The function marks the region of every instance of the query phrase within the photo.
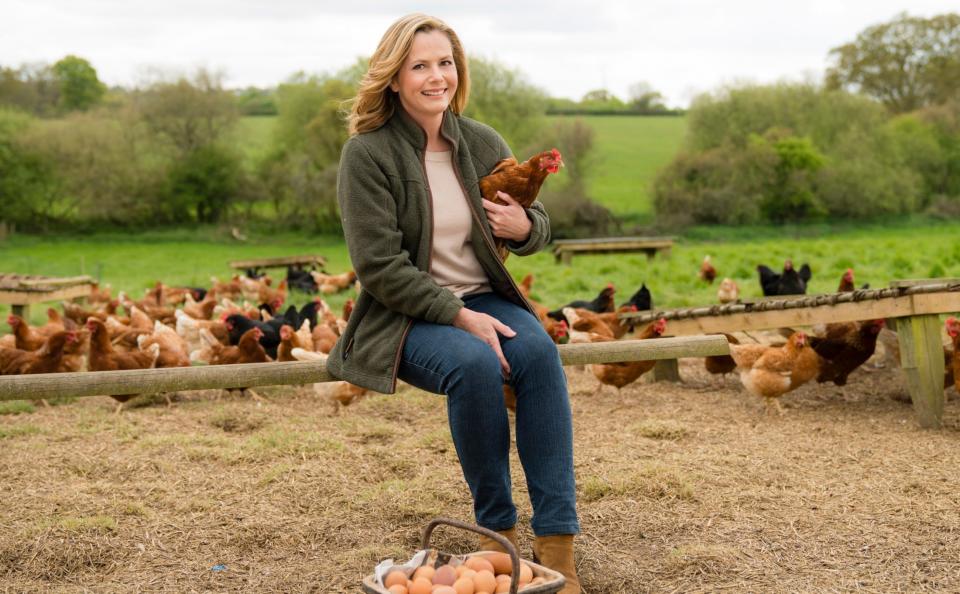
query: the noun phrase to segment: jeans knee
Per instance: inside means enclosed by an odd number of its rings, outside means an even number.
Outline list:
[[[559,365],[559,357],[556,345],[546,332],[539,332],[525,336],[521,342],[512,350],[510,360],[516,360],[517,364],[524,366],[530,364],[541,366],[548,366]]]
[[[469,349],[459,354],[456,374],[458,383],[473,388],[479,388],[489,382],[491,386],[498,387],[503,384],[500,361],[493,349],[484,344],[484,345]]]

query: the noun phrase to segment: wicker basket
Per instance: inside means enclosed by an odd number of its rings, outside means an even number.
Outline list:
[[[513,568],[510,594],[516,594],[518,590],[519,566],[521,559],[510,541],[497,533],[478,526],[447,518],[435,518],[425,527],[421,549],[430,549],[430,538],[433,531],[437,526],[443,524],[484,535],[493,539],[503,546],[511,558]],[[523,594],[556,594],[564,586],[565,580],[562,574],[530,561],[523,560],[532,568],[534,578],[543,576],[547,581],[534,586],[528,586],[523,590]],[[362,581],[363,591],[368,594],[391,594],[388,590],[375,581],[375,575],[369,575]],[[462,558],[490,555],[490,551],[480,551],[463,555]]]

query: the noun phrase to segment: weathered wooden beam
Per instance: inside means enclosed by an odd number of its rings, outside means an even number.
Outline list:
[[[0,303],[15,305],[26,305],[54,301],[58,301],[87,296],[91,293],[92,286],[88,284],[71,286],[49,291],[38,290],[33,289],[21,291],[0,289]]]
[[[140,394],[189,390],[234,388],[327,382],[333,379],[322,362],[299,362],[292,362],[154,369],[126,371],[23,375],[0,377],[0,401],[45,399],[68,396],[73,397],[118,394]],[[629,340],[600,343],[561,345],[559,349],[561,359],[565,365],[651,359],[670,359],[725,354],[729,352],[725,338],[721,336],[704,336],[650,340]]]
[[[281,267],[292,265],[316,264],[322,267],[326,264],[326,258],[320,255],[300,255],[298,256],[286,256],[282,257],[239,260],[229,262],[229,266],[235,269],[258,268]]]
[[[673,359],[688,357],[702,357],[729,354],[728,344],[724,336],[694,336],[692,337],[675,337],[645,340],[622,340],[610,342],[569,344],[559,346],[561,360],[564,365],[580,365],[594,363],[606,363],[627,361]]]
[[[37,287],[70,285],[86,283],[92,283],[93,279],[88,275],[80,275],[82,276],[64,277],[26,278],[19,281],[20,285],[26,287]]]
[[[897,333],[900,347],[901,365],[919,424],[925,428],[940,428],[944,402],[944,361],[941,334],[942,325],[938,315],[918,315],[896,321]]]
[[[140,394],[188,390],[253,387],[261,386],[299,384],[328,381],[332,379],[322,362],[298,362],[293,362],[208,366],[138,370],[4,376],[0,378],[0,401],[23,399],[27,400],[46,399],[67,396],[74,397],[117,394]]]
[[[960,292],[923,293],[863,301],[760,311],[749,311],[727,314],[707,315],[667,320],[667,330],[670,335],[681,336],[759,330],[873,319],[907,317],[913,315],[923,315],[956,312],[960,311]],[[621,319],[640,317],[649,312],[620,314]]]

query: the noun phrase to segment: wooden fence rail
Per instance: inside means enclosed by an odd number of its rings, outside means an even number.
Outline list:
[[[17,400],[31,400],[116,394],[141,394],[206,389],[221,389],[278,385],[294,385],[332,381],[324,362],[292,362],[154,369],[143,370],[0,376],[0,401]],[[729,354],[728,344],[724,336],[693,336],[650,340],[624,340],[611,342],[562,345],[558,347],[563,365],[641,360],[655,360]]]

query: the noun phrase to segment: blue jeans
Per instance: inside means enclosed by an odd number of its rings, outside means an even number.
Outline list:
[[[454,443],[466,481],[473,497],[475,518],[479,525],[494,530],[503,530],[516,525],[517,515],[512,496],[508,453],[510,446],[509,422],[503,398],[503,379],[499,360],[491,347],[466,331],[447,325],[440,325],[417,320],[409,331],[403,350],[398,378],[426,391],[447,395],[448,418]],[[514,338],[500,337],[501,347],[511,369],[510,383],[517,396],[516,423],[517,450],[525,474],[533,511],[531,525],[536,536],[578,533],[573,457],[572,419],[565,376],[556,347],[539,322],[530,312],[493,293],[484,293],[463,298],[467,308],[493,316],[517,332]]]

